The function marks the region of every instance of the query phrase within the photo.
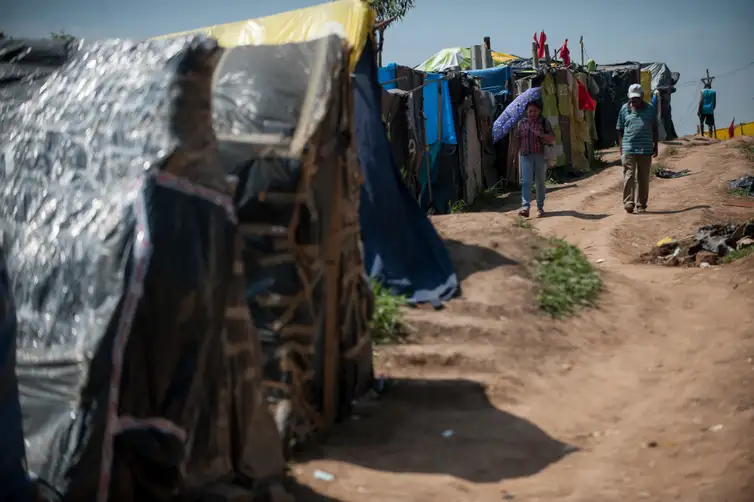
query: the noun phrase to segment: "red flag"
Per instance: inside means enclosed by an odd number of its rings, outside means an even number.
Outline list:
[[[570,52],[567,46],[568,42],[568,39],[565,39],[565,41],[563,45],[560,50],[560,56],[564,66],[570,66],[571,63],[570,58]]]
[[[540,60],[545,58],[545,45],[547,38],[544,31],[541,31],[540,36],[540,38],[538,44],[538,59],[541,59]],[[535,35],[535,40],[536,38],[536,33]]]
[[[735,131],[735,117],[731,122],[729,127],[728,129],[729,139],[734,137]]]
[[[587,89],[581,81],[577,80],[578,88],[579,109],[583,110],[594,111],[596,108],[596,103],[590,95]]]

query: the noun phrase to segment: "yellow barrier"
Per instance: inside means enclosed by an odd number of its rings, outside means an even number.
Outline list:
[[[754,122],[749,122],[747,123],[739,124],[735,124],[734,137],[745,136],[754,136]],[[729,139],[728,127],[721,124],[717,126],[718,128],[716,134],[716,139],[721,140],[725,140]]]
[[[287,12],[266,17],[212,26],[154,37],[156,39],[187,35],[195,33],[203,33],[216,39],[222,47],[230,48],[238,46],[269,44],[273,45],[308,41],[331,34],[337,34],[346,39],[351,46],[351,69],[354,68],[360,57],[364,46],[375,22],[375,13],[367,3],[361,0],[338,0],[311,7]]]

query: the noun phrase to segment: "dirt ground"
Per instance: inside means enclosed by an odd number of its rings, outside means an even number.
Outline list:
[[[603,502],[619,501],[754,502],[754,256],[718,268],[671,268],[633,263],[636,257],[662,238],[687,235],[703,224],[752,218],[754,208],[737,207],[726,189],[727,181],[754,170],[736,147],[737,140],[721,143],[682,139],[662,147],[660,162],[668,169],[690,169],[691,176],[671,180],[652,179],[647,214],[626,215],[620,202],[622,170],[615,151],[604,154],[610,166],[589,177],[549,189],[546,219],[530,219],[534,229],[520,228],[514,223],[519,194],[511,194],[489,204],[485,211],[433,217],[453,257],[464,293],[441,311],[415,309],[406,316],[417,332],[409,344],[378,348],[376,368],[393,382],[382,399],[362,407],[356,416],[340,426],[320,449],[292,467],[297,479],[332,502],[452,501]],[[534,234],[561,237],[576,245],[601,269],[607,287],[598,307],[561,322],[537,314],[530,266]],[[316,470],[335,476],[330,481],[317,479]]]

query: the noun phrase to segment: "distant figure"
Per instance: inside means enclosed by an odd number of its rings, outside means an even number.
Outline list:
[[[526,106],[526,116],[520,120],[515,133],[519,143],[520,165],[522,184],[522,207],[518,214],[523,217],[529,217],[531,198],[532,176],[536,181],[537,217],[544,217],[544,208],[546,185],[547,167],[544,154],[546,144],[552,144],[555,140],[553,130],[548,121],[541,116],[541,105],[535,101],[531,101]]]
[[[646,211],[649,192],[649,181],[652,158],[658,155],[658,124],[656,110],[651,104],[644,102],[642,85],[634,84],[629,87],[628,95],[629,101],[623,105],[619,113],[617,125],[622,165],[624,169],[623,202],[624,208],[628,213],[638,212],[642,213]]]
[[[710,137],[715,137],[716,131],[714,116],[714,112],[716,108],[716,92],[711,87],[711,82],[704,82],[704,89],[701,91],[698,108],[698,116],[700,120],[700,130],[702,135],[704,135],[704,125],[707,124]]]

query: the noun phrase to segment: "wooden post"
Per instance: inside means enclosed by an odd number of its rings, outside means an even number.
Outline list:
[[[583,40],[583,36],[581,36],[580,39],[579,44],[580,42],[581,60],[581,66],[585,66],[585,53]]]
[[[545,61],[548,68],[552,66],[551,65],[552,62],[549,49],[549,45],[546,43],[544,47],[545,47]]]
[[[537,42],[532,42],[532,64],[535,69],[539,66],[538,53],[538,46]]]
[[[484,66],[482,51],[482,46],[475,45],[471,47],[471,66],[472,70],[482,69]]]
[[[325,423],[328,428],[334,424],[337,416],[337,397],[339,382],[341,331],[339,309],[341,242],[341,206],[340,202],[342,189],[343,167],[342,162],[336,162],[331,168],[335,169],[334,181],[330,210],[329,231],[324,243],[327,247],[325,251],[326,255],[324,284],[325,300],[325,325],[323,381],[323,412]]]
[[[489,36],[485,36],[483,39],[486,49],[491,51],[491,40]]]

